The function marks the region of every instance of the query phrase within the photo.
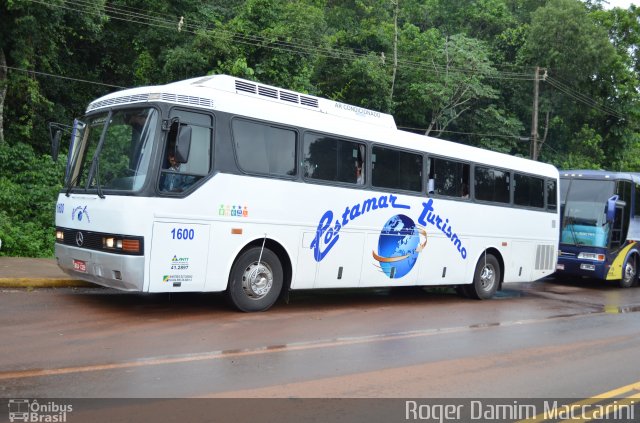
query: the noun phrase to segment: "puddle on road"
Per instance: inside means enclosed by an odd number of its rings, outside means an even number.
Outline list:
[[[503,289],[495,293],[493,298],[496,299],[516,298],[521,297],[526,295],[523,291],[510,289]]]
[[[624,306],[612,305],[605,305],[604,308],[604,312],[610,314],[623,314],[627,313],[640,312],[640,305],[628,305]]]

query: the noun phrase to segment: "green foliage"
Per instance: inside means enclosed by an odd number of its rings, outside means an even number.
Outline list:
[[[604,152],[602,146],[603,139],[594,129],[590,128],[585,125],[580,130],[572,139],[569,151],[564,159],[560,163],[560,167],[566,169],[601,169],[600,164],[604,159]]]
[[[505,110],[499,109],[492,104],[482,109],[478,109],[467,117],[469,121],[469,127],[473,128],[474,135],[472,135],[473,144],[483,148],[504,153],[525,156],[528,154],[529,139],[521,136],[524,131],[523,123],[514,115]],[[522,154],[523,150],[527,150],[527,154]],[[525,142],[524,149],[521,145]]]
[[[55,121],[68,124],[83,113],[89,101],[123,87],[158,84],[210,74],[224,73],[393,114],[398,126],[459,142],[516,155],[528,156],[532,117],[533,69],[540,66],[548,72],[540,83],[538,134],[547,134],[539,159],[558,166],[640,171],[640,8],[604,10],[600,1],[558,0],[261,0],[209,2],[194,0],[84,0],[71,7],[65,1],[0,0],[0,46],[9,66],[5,80],[0,71],[0,115],[6,143],[0,145],[0,236],[3,240],[2,255],[51,255],[54,196],[63,175],[62,164],[53,165],[48,158],[49,145],[48,122]]]
[[[0,143],[0,237],[2,244],[0,255],[17,256],[48,257],[53,255],[54,233],[54,210],[58,193],[64,173],[64,166],[62,162],[54,163],[49,155],[40,155],[29,145],[22,143],[11,145],[7,143]]]
[[[404,93],[397,107],[397,116],[402,120],[415,122],[419,126],[427,127],[426,133],[439,136],[448,126],[481,100],[496,98],[497,91],[486,80],[495,73],[487,47],[483,42],[460,34],[445,38],[436,29],[421,33],[415,26],[405,25],[401,35],[403,55],[413,54],[412,60],[432,64],[421,67],[408,67],[403,69],[398,79],[398,89]]]

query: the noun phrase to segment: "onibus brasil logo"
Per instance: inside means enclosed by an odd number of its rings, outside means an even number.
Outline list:
[[[408,205],[398,203],[398,197],[394,195],[383,195],[378,197],[373,197],[352,206],[347,206],[341,216],[334,220],[334,214],[332,210],[327,210],[321,218],[317,227],[316,235],[311,244],[315,260],[320,263],[340,239],[340,230],[347,226],[362,215],[386,209],[403,209],[409,211],[401,214],[395,214],[384,224],[379,237],[377,251],[372,251],[372,256],[379,264],[382,271],[391,279],[401,278],[409,273],[413,268],[420,254],[425,248],[427,244],[427,232],[425,228],[430,225],[443,233],[457,250],[463,260],[467,259],[467,252],[461,240],[454,231],[448,218],[437,213],[432,199],[422,203],[422,208],[416,224],[412,218],[407,215],[412,208]]]
[[[9,422],[52,422],[61,423],[66,422],[68,416],[73,410],[72,404],[62,404],[54,401],[38,402],[38,400],[18,399],[11,399],[8,401],[9,415]]]

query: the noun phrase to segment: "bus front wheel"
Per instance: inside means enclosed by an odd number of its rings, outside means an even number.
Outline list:
[[[248,312],[264,311],[270,308],[278,298],[283,285],[283,271],[281,263],[277,255],[268,248],[252,247],[241,254],[236,260],[231,270],[227,294],[228,298],[232,305],[241,311]]]
[[[467,296],[476,299],[488,299],[494,296],[500,282],[501,272],[498,261],[494,255],[490,254],[486,254],[481,257],[476,266],[472,284],[465,286]]]
[[[637,263],[635,255],[630,255],[627,259],[623,267],[623,273],[622,278],[620,281],[620,288],[628,288],[634,285],[636,281],[637,275]]]

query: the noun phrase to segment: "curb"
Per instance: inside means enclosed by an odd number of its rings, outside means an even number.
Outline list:
[[[0,278],[0,288],[55,288],[78,287],[97,287],[99,286],[92,283],[78,280],[61,278],[53,279],[55,278]]]

